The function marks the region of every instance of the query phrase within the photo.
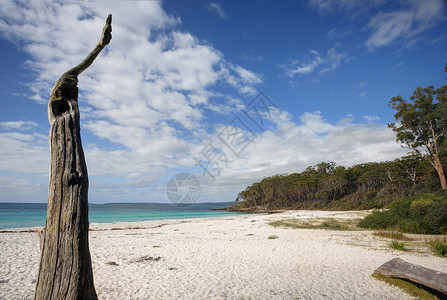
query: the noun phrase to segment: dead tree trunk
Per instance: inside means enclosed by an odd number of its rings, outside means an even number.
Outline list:
[[[82,63],[62,75],[53,88],[48,107],[48,115],[51,126],[50,133],[51,164],[50,172],[49,195],[46,224],[42,234],[41,257],[35,295],[35,299],[47,300],[52,299],[98,299],[94,286],[88,236],[88,180],[87,169],[81,142],[78,102],[77,76],[89,66],[105,46],[111,41],[111,15],[109,15],[100,42]]]

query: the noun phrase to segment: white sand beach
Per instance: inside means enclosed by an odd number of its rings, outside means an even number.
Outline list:
[[[315,229],[292,229],[271,227],[268,222],[288,218],[315,218],[327,217],[348,218],[359,217],[355,212],[290,211],[276,214],[245,215],[226,218],[160,221],[91,226],[90,243],[96,291],[99,299],[411,299],[410,295],[370,276],[377,267],[396,256],[410,262],[447,273],[447,259],[434,256],[423,244],[409,243],[409,252],[393,250],[387,246],[391,240],[373,235],[371,231],[339,231]],[[37,232],[2,232],[0,236],[0,299],[33,299],[39,259],[39,242]],[[274,234],[277,238],[269,239]]]

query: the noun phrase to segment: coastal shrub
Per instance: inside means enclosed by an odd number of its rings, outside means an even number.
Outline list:
[[[376,210],[371,213],[371,214],[367,216],[359,222],[358,227],[364,228],[375,229],[384,229],[396,227],[396,226],[399,222],[399,218],[390,211],[388,210]]]
[[[447,228],[447,196],[446,192],[442,191],[437,193],[426,193],[407,197],[394,201],[389,205],[387,210],[376,210],[359,222],[358,226],[363,228],[378,229],[398,228],[405,232],[432,234],[437,234],[445,232]]]
[[[267,238],[269,239],[278,239],[278,236],[276,235],[272,235]]]
[[[427,213],[424,217],[424,220],[428,228],[431,233],[436,233],[445,234],[447,227],[447,199],[443,199],[443,200],[435,202],[429,207]]]
[[[420,197],[412,202],[410,206],[410,207],[413,211],[421,213],[426,212],[429,207],[433,204],[433,198],[425,197]]]

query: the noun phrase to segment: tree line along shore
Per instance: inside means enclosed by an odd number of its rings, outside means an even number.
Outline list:
[[[405,231],[419,233],[445,233],[447,229],[447,185],[445,173],[447,158],[447,85],[436,89],[432,86],[425,88],[417,87],[408,101],[400,96],[390,98],[389,107],[395,111],[395,122],[387,125],[396,135],[396,141],[403,147],[409,149],[409,155],[392,161],[362,163],[350,167],[338,166],[332,161],[310,166],[301,173],[279,174],[265,178],[248,186],[238,194],[235,205],[227,209],[233,211],[260,212],[265,211],[270,212],[287,209],[354,210],[390,208],[387,210],[374,212],[358,225],[370,228],[398,227]],[[447,73],[447,62],[443,70]]]

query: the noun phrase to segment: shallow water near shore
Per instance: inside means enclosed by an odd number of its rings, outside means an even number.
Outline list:
[[[213,210],[231,206],[235,202],[220,202],[218,203],[196,203],[186,206],[177,206],[165,203],[118,203],[96,204],[89,204],[89,220],[91,225],[109,223],[135,222],[155,220],[184,219],[188,219],[218,217],[222,217],[240,214],[240,213]],[[0,203],[0,229],[6,229],[32,227],[43,227],[45,224],[47,209],[47,203]]]

